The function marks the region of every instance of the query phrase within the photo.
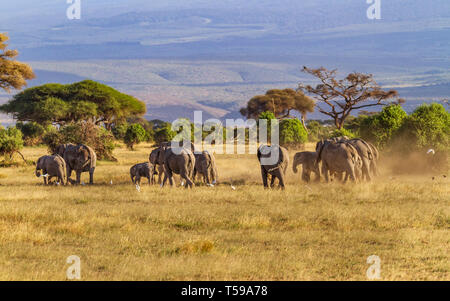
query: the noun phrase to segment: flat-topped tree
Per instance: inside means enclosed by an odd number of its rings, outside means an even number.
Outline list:
[[[19,62],[14,59],[18,56],[17,50],[6,50],[7,46],[8,46],[5,42],[9,39],[7,35],[0,33],[0,88],[9,93],[13,88],[18,90],[27,85],[26,81],[34,78],[35,76],[30,66],[24,63]]]
[[[300,91],[296,91],[292,89],[272,89],[267,91],[265,95],[259,95],[255,96],[249,100],[246,107],[241,109],[240,112],[244,117],[257,119],[260,114],[264,112],[272,112],[276,118],[282,119],[287,118],[291,118],[291,111],[296,111],[300,113],[303,126],[306,128],[305,123],[306,114],[314,111],[315,101]]]
[[[315,98],[318,102],[318,111],[333,118],[335,126],[339,129],[343,127],[346,119],[352,111],[360,109],[388,104],[390,100],[396,99],[395,103],[403,103],[404,100],[398,98],[398,92],[394,90],[385,91],[376,83],[371,74],[353,73],[348,74],[344,79],[336,80],[337,70],[328,70],[323,67],[316,69],[311,69],[303,66],[303,72],[307,73],[318,79],[321,82],[315,86],[299,84],[298,90]]]
[[[141,116],[146,112],[146,107],[144,103],[134,97],[120,92],[106,85],[90,80],[87,80],[68,85],[56,84],[47,84],[27,89],[17,94],[7,103],[0,107],[0,111],[10,114],[18,121],[34,121],[43,124],[56,124],[63,125],[70,122],[84,121],[88,121],[98,125],[104,125],[108,130],[115,123],[130,117]]]

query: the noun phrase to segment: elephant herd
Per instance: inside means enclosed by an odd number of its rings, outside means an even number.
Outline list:
[[[294,155],[293,169],[294,173],[298,173],[298,166],[302,164],[302,181],[311,182],[311,174],[315,173],[315,181],[319,181],[322,175],[327,182],[335,178],[345,182],[349,179],[353,181],[371,180],[378,172],[377,164],[379,153],[375,146],[361,139],[350,139],[344,137],[319,141],[316,145],[316,152],[299,152]],[[200,176],[204,184],[208,186],[214,186],[218,179],[218,174],[214,155],[206,151],[196,152],[192,142],[188,148],[180,145],[174,145],[170,142],[164,142],[150,153],[148,161],[133,165],[130,169],[131,182],[139,186],[142,178],[147,178],[149,184],[155,184],[155,176],[158,175],[158,183],[163,187],[169,181],[170,186],[174,185],[173,174],[179,175],[185,188],[192,188],[196,177]],[[36,164],[36,177],[44,177],[44,184],[52,184],[51,179],[56,178],[56,185],[80,184],[81,173],[89,172],[90,179],[89,183],[93,184],[97,158],[93,149],[86,145],[63,144],[58,146],[54,154],[40,157]],[[276,179],[280,188],[285,189],[286,173],[289,163],[289,154],[286,148],[277,145],[263,145],[258,148],[257,156],[260,163],[263,186],[268,189],[270,180],[270,187],[274,187]],[[76,174],[76,181],[70,178],[73,170]]]

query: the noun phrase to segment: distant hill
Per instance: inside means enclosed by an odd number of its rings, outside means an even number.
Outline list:
[[[206,115],[215,117],[236,116],[239,108],[254,94],[264,93],[266,89],[277,87],[295,87],[299,81],[311,80],[299,71],[302,65],[338,68],[344,73],[354,71],[373,73],[382,85],[396,88],[413,103],[445,97],[450,99],[450,57],[450,1],[446,0],[396,0],[382,1],[382,20],[368,20],[366,13],[368,6],[364,0],[278,0],[226,0],[220,1],[184,0],[114,0],[82,1],[82,20],[67,20],[65,1],[43,1],[17,0],[3,4],[0,13],[0,31],[7,31],[11,37],[11,47],[19,48],[21,59],[30,62],[37,71],[38,78],[31,85],[49,82],[69,82],[89,78],[107,83],[141,98],[148,103],[149,118],[173,119],[176,114],[192,115],[192,109],[203,109]]]

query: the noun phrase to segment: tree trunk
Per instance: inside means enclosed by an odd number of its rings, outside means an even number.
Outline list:
[[[303,126],[307,133],[309,133],[307,128],[306,125],[305,117],[302,113],[301,118],[301,122]]]

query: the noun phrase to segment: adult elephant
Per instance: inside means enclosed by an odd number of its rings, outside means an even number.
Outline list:
[[[194,180],[199,173],[203,178],[204,183],[208,185],[212,185],[216,184],[218,175],[217,174],[217,168],[215,162],[215,156],[207,151],[204,151],[200,153],[194,153],[195,159],[195,165],[193,178]]]
[[[369,144],[365,141],[363,139],[357,138],[353,138],[355,139],[350,139],[345,141],[345,142],[350,144],[354,147],[355,147],[362,161],[362,179],[365,179],[364,178],[368,181],[372,180],[371,175],[371,165],[372,167],[376,165],[374,156],[373,151]]]
[[[173,174],[179,174],[181,178],[186,181],[185,188],[191,187],[195,186],[192,180],[195,164],[195,157],[191,149],[180,147],[173,147],[165,145],[160,147],[159,156],[159,162],[163,162],[164,166],[164,178],[161,184],[161,187],[163,187],[168,179],[171,186],[175,185],[174,184],[173,179]]]
[[[67,178],[69,182],[73,182],[70,178],[73,170],[76,172],[76,184],[80,184],[82,172],[89,172],[89,176],[90,178],[89,183],[93,185],[94,179],[93,177],[96,166],[96,162],[97,158],[95,151],[90,147],[86,145],[82,144],[74,145],[76,144],[64,144],[57,147],[56,152],[59,155],[64,158],[67,168]]]
[[[160,155],[161,151],[165,148],[172,146],[172,142],[162,142],[158,147],[153,150],[152,151],[149,156],[149,161],[154,167],[158,174],[158,184],[161,184],[162,182],[164,171],[164,157]],[[195,148],[193,143],[189,141],[189,146],[192,152],[195,153]],[[183,147],[182,142],[175,142],[177,147]]]
[[[344,183],[350,178],[352,181],[356,181],[358,173],[358,166],[359,156],[357,150],[352,145],[345,142],[335,142],[328,140],[318,142],[316,146],[317,152],[317,163],[322,162],[322,173],[328,183],[330,180],[330,175],[340,175],[341,177],[345,174]]]
[[[287,168],[289,164],[289,155],[287,149],[284,148],[278,145],[262,145],[258,148],[257,155],[258,159],[260,163],[261,168],[261,172],[264,188],[268,188],[268,176],[271,175],[272,177],[270,186],[273,187],[275,179],[278,178],[279,182],[279,186],[283,189],[285,188],[285,176]]]
[[[35,174],[37,177],[41,177],[41,170],[43,175],[45,185],[50,184],[52,177],[56,177],[58,182],[63,185],[66,185],[66,165],[65,161],[62,157],[58,155],[54,155],[50,156],[46,155],[41,157],[37,160]]]
[[[299,171],[297,169],[298,165],[302,165],[302,180],[306,182],[310,182],[311,178],[311,173],[314,173],[316,175],[315,179],[316,183],[320,181],[320,172],[319,165],[317,162],[317,152],[299,152],[294,155],[293,170],[295,174]]]

